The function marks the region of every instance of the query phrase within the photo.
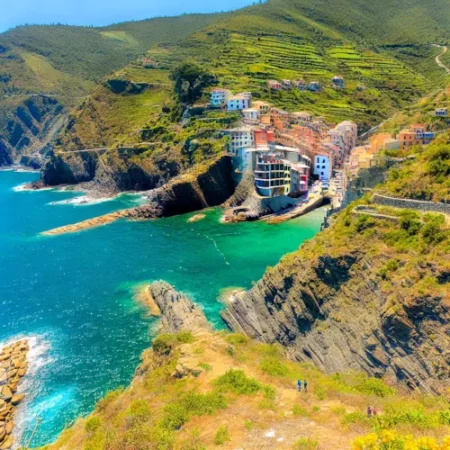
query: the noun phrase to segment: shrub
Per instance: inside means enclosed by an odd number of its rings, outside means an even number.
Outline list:
[[[223,375],[217,378],[214,383],[219,390],[223,392],[233,392],[237,394],[243,394],[250,395],[254,394],[262,389],[262,385],[258,381],[253,378],[248,378],[245,374],[243,370],[235,370],[231,369]]]
[[[128,424],[132,426],[141,423],[145,422],[149,420],[151,416],[151,412],[150,408],[148,404],[145,400],[140,399],[132,402],[128,408],[126,412],[126,419]]]
[[[217,431],[215,438],[215,444],[218,445],[222,445],[227,442],[230,441],[230,437],[229,433],[228,428],[227,426],[221,426]]]
[[[212,366],[210,364],[203,362],[198,365],[205,370],[206,372],[207,370],[207,372],[212,370]]]
[[[152,342],[153,350],[157,353],[164,355],[168,355],[175,346],[179,344],[186,343],[190,343],[194,342],[194,338],[191,332],[181,332],[176,334],[161,334],[156,337]]]
[[[300,406],[300,405],[295,404],[292,409],[292,412],[294,416],[301,416],[305,417],[309,416],[309,414],[306,408]]]
[[[379,397],[384,397],[388,396],[395,395],[396,391],[395,389],[391,387],[386,385],[381,379],[369,377],[363,379],[355,386],[358,391],[369,394],[373,394]]]
[[[104,411],[111,402],[112,402],[122,394],[124,390],[125,389],[121,387],[113,391],[108,392],[103,399],[100,400],[97,405],[96,409],[100,411]]]
[[[87,420],[85,424],[85,431],[91,434],[91,433],[95,433],[101,425],[101,419],[97,416],[92,416],[87,419]]]
[[[219,409],[224,409],[228,406],[226,400],[221,394],[217,393],[200,394],[192,392],[190,392],[176,402],[166,405],[161,423],[163,427],[172,430],[176,430],[180,428],[193,416],[210,415]]]
[[[314,439],[308,438],[302,438],[298,440],[297,440],[293,448],[295,450],[316,450],[318,447],[318,441]]]
[[[228,334],[225,336],[225,340],[230,344],[235,345],[241,344],[245,344],[249,342],[249,338],[247,336],[237,333],[231,333],[233,334]]]
[[[400,217],[399,223],[401,228],[405,230],[409,235],[416,235],[420,231],[421,225],[420,220],[420,216],[414,211],[407,210],[401,212]]]
[[[289,369],[286,365],[275,358],[264,358],[260,363],[261,370],[269,375],[275,376],[279,376],[284,377],[289,375]]]

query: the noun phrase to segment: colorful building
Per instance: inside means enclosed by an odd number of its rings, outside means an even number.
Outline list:
[[[220,107],[226,104],[228,100],[232,95],[232,93],[229,89],[215,88],[211,93],[211,102],[210,102],[212,107]]]
[[[251,93],[239,93],[241,94],[234,95],[228,98],[227,103],[227,110],[230,111],[241,111],[239,110],[249,109],[251,105],[251,100],[252,96]]]

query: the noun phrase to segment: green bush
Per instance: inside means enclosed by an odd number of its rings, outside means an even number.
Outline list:
[[[355,386],[357,390],[364,393],[371,394],[375,395],[379,397],[384,397],[391,396],[396,394],[396,390],[392,387],[388,386],[380,379],[369,377],[363,379]]]
[[[128,408],[126,412],[126,419],[128,424],[132,426],[137,425],[135,424],[143,423],[149,420],[151,416],[151,412],[150,408],[148,404],[145,400],[140,399],[132,402]]]
[[[221,426],[217,431],[215,438],[215,444],[218,445],[222,445],[227,442],[230,441],[230,437],[228,427],[226,426]]]
[[[318,441],[314,439],[308,438],[301,438],[295,442],[293,449],[296,450],[316,450],[318,447]]]
[[[171,351],[176,345],[184,343],[190,343],[194,342],[194,338],[191,332],[181,332],[176,334],[161,334],[156,337],[152,342],[152,346],[154,351],[159,354],[166,355],[170,354]]]
[[[262,389],[262,385],[258,381],[253,378],[248,378],[245,374],[243,370],[235,370],[231,369],[223,375],[217,378],[214,383],[217,388],[222,392],[233,392],[237,394],[242,394],[251,395],[256,393]]]
[[[85,424],[85,431],[89,433],[95,433],[101,425],[101,419],[97,416],[92,416],[88,418]]]
[[[235,345],[241,344],[245,344],[249,342],[249,338],[247,336],[237,333],[231,333],[233,334],[228,334],[225,336],[225,340],[230,344]]]
[[[260,363],[261,370],[265,373],[274,376],[280,376],[285,377],[289,375],[289,369],[286,364],[283,363],[276,358],[264,358]]]
[[[306,409],[306,408],[299,406],[301,405],[295,404],[292,409],[292,412],[294,416],[301,416],[306,417],[310,415]]]

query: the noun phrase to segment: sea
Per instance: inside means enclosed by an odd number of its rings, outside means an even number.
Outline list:
[[[147,221],[121,221],[73,234],[41,237],[40,232],[142,203],[140,195],[125,194],[115,198],[90,204],[80,200],[81,193],[54,189],[35,191],[23,190],[23,184],[39,179],[39,173],[8,171],[0,171],[0,346],[23,337],[30,338],[29,370],[20,387],[28,395],[16,413],[16,438],[21,445],[42,446],[55,440],[64,428],[93,410],[97,401],[109,391],[129,384],[139,363],[141,352],[150,346],[156,322],[136,299],[137,289],[154,280],[165,280],[189,296],[202,307],[208,319],[219,329],[226,327],[218,314],[223,307],[221,296],[231,288],[250,288],[264,273],[267,267],[276,264],[285,253],[293,251],[319,231],[324,215],[323,208],[291,221],[275,225],[258,222],[227,224],[221,222],[222,209],[214,208],[205,211],[206,217],[198,222],[187,223],[192,214]]]

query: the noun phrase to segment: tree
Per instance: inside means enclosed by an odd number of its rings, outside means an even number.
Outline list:
[[[192,104],[201,97],[205,88],[216,83],[216,78],[210,73],[205,70],[194,62],[184,62],[173,70],[172,74],[172,78],[175,82],[174,91],[181,103],[185,103]]]

